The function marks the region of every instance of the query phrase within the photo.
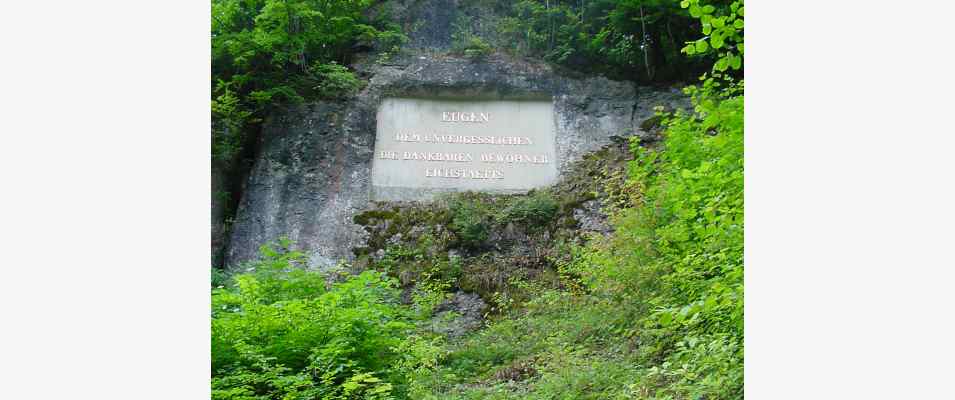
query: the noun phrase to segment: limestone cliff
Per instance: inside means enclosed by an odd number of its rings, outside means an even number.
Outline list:
[[[554,103],[558,165],[560,176],[565,175],[573,162],[611,142],[611,137],[647,136],[640,124],[654,114],[653,106],[684,107],[687,101],[677,89],[653,89],[598,77],[573,77],[558,72],[544,62],[516,59],[499,53],[477,60],[454,56],[444,51],[450,41],[450,22],[454,17],[455,0],[418,1],[401,10],[404,21],[420,21],[419,28],[410,31],[410,46],[403,54],[383,62],[372,54],[352,66],[369,81],[367,86],[353,98],[335,102],[316,102],[289,108],[270,117],[266,122],[259,143],[260,150],[242,194],[231,232],[225,263],[233,266],[256,256],[259,245],[285,236],[310,255],[310,267],[330,266],[341,259],[354,260],[352,249],[363,245],[368,233],[352,221],[354,216],[369,208],[377,107],[384,98],[401,96],[506,99],[550,97]]]

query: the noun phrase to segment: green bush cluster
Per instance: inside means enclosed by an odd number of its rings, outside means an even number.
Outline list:
[[[456,54],[464,56],[473,60],[479,60],[484,58],[493,52],[492,46],[483,38],[474,32],[473,22],[471,18],[461,15],[453,25],[453,31],[451,36],[452,42],[451,51]]]
[[[395,366],[401,356],[393,349],[402,345],[411,325],[403,308],[399,307],[396,283],[377,272],[367,271],[343,282],[327,286],[323,274],[302,269],[303,254],[265,246],[262,260],[246,266],[251,271],[233,276],[234,285],[212,290],[212,399],[390,399],[401,390],[402,376]]]
[[[470,36],[465,39],[456,39],[453,43],[453,51],[466,57],[475,60],[484,58],[493,52],[491,45],[478,36]]]
[[[479,204],[472,202],[456,202],[451,207],[453,214],[450,226],[451,230],[456,234],[460,244],[464,247],[470,249],[476,249],[482,246],[488,239],[489,231],[488,216],[486,210],[482,209]]]
[[[594,290],[619,298],[638,293],[648,293],[649,314],[643,319],[649,340],[664,343],[658,354],[666,359],[658,373],[694,397],[742,398],[743,278],[743,96],[712,102],[696,102],[701,111],[694,115],[679,115],[668,122],[664,151],[655,153],[640,149],[632,166],[631,177],[646,182],[643,204],[619,212],[615,226],[634,228],[623,229],[602,249],[590,255],[587,276],[592,279]]]
[[[560,208],[557,198],[551,192],[544,190],[537,190],[526,195],[508,196],[493,200],[489,200],[477,195],[465,195],[452,198],[448,206],[452,213],[450,227],[457,237],[460,245],[465,248],[475,250],[486,244],[490,229],[501,228],[509,223],[521,223],[536,229],[543,228],[545,224],[554,222]]]
[[[503,222],[523,222],[535,224],[543,224],[553,220],[559,208],[559,204],[553,195],[546,191],[534,191],[527,196],[514,198],[497,216],[498,221]]]
[[[315,88],[319,96],[330,99],[347,97],[352,95],[361,88],[362,82],[347,68],[334,62],[324,64],[318,64],[313,67],[312,72],[316,76],[318,83]]]

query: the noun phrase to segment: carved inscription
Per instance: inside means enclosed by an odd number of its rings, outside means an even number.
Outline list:
[[[490,121],[490,117],[488,113],[484,112],[470,112],[446,111],[442,113],[442,122],[472,122],[481,123]]]
[[[379,111],[375,158],[373,169],[373,186],[380,188],[439,188],[465,190],[502,191],[520,191],[551,184],[556,177],[556,168],[552,104],[548,101],[462,101],[456,102],[416,99],[385,99]]]
[[[428,133],[423,134],[406,132],[399,132],[395,134],[395,140],[401,142],[423,142],[473,144],[515,145],[529,145],[533,144],[532,140],[528,137],[488,136],[469,136]]]
[[[530,137],[510,136],[476,136],[430,133],[397,132],[394,136],[394,141],[408,143],[423,142],[457,144],[479,144],[509,146],[532,145],[533,141]],[[388,160],[438,161],[449,162],[471,162],[475,160],[474,154],[467,152],[459,152],[455,153],[406,151],[400,153],[393,151],[381,151],[378,159]],[[460,168],[456,169],[445,168],[441,169],[427,168],[424,177],[433,178],[464,179],[504,179],[504,171],[495,169],[477,170]],[[479,153],[480,161],[484,163],[512,163],[546,164],[551,162],[545,154],[534,154],[499,152],[497,153]],[[480,112],[442,112],[442,122],[468,122],[489,121],[488,113]]]

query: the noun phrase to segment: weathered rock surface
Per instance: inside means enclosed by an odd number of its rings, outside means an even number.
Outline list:
[[[558,170],[561,177],[571,163],[609,143],[613,136],[648,136],[639,124],[654,114],[653,106],[681,108],[687,105],[686,97],[676,89],[651,89],[598,77],[579,79],[561,75],[546,64],[496,55],[477,61],[431,52],[413,52],[396,61],[377,63],[369,59],[354,66],[361,76],[369,77],[370,82],[356,97],[336,102],[317,102],[290,108],[273,116],[266,122],[261,139],[261,152],[245,185],[232,229],[225,261],[229,266],[254,258],[260,245],[285,235],[310,256],[310,267],[322,267],[354,258],[351,249],[360,245],[366,234],[351,218],[369,206],[377,106],[386,97],[465,98],[476,99],[552,99],[554,106]],[[425,36],[413,36],[411,42],[438,47],[449,33],[433,24],[434,29],[422,31]],[[425,7],[435,13],[434,18],[441,19],[440,11],[433,7]]]
[[[457,291],[452,297],[438,305],[435,309],[431,325],[433,330],[453,338],[460,337],[467,333],[478,329],[483,325],[485,312],[488,305],[476,294]]]

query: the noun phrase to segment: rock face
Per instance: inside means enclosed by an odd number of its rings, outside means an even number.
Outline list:
[[[318,103],[291,110],[268,121],[263,133],[261,149],[245,188],[233,226],[226,262],[230,266],[256,257],[259,246],[283,236],[293,240],[298,248],[309,251],[311,266],[329,266],[345,255],[358,238],[358,228],[351,225],[351,215],[367,203],[371,154],[373,150],[373,125],[361,126],[369,121],[354,117],[353,102],[339,103]]]
[[[484,313],[487,308],[486,304],[477,294],[460,292],[455,293],[448,299],[437,306],[434,311],[435,314],[431,322],[431,326],[434,331],[441,333],[452,338],[460,337],[467,333],[480,328],[484,323]]]
[[[342,259],[353,260],[351,249],[362,244],[366,234],[351,218],[369,206],[377,108],[384,98],[394,97],[496,99],[551,99],[553,103],[559,180],[574,160],[611,142],[611,137],[648,136],[639,125],[654,114],[653,107],[659,105],[682,109],[688,102],[677,89],[662,90],[638,87],[626,82],[611,81],[602,77],[573,78],[559,74],[546,64],[494,55],[482,60],[473,60],[427,51],[412,51],[401,59],[384,63],[367,60],[354,66],[361,76],[371,77],[369,83],[357,96],[337,102],[317,102],[294,107],[272,116],[265,124],[260,144],[261,150],[244,189],[232,230],[225,261],[229,266],[255,258],[260,245],[285,235],[310,256],[310,267],[330,266]],[[422,26],[436,27],[412,37],[412,43],[437,44],[450,33],[438,28],[446,25],[429,20],[446,18],[436,7],[422,7],[430,13]]]

